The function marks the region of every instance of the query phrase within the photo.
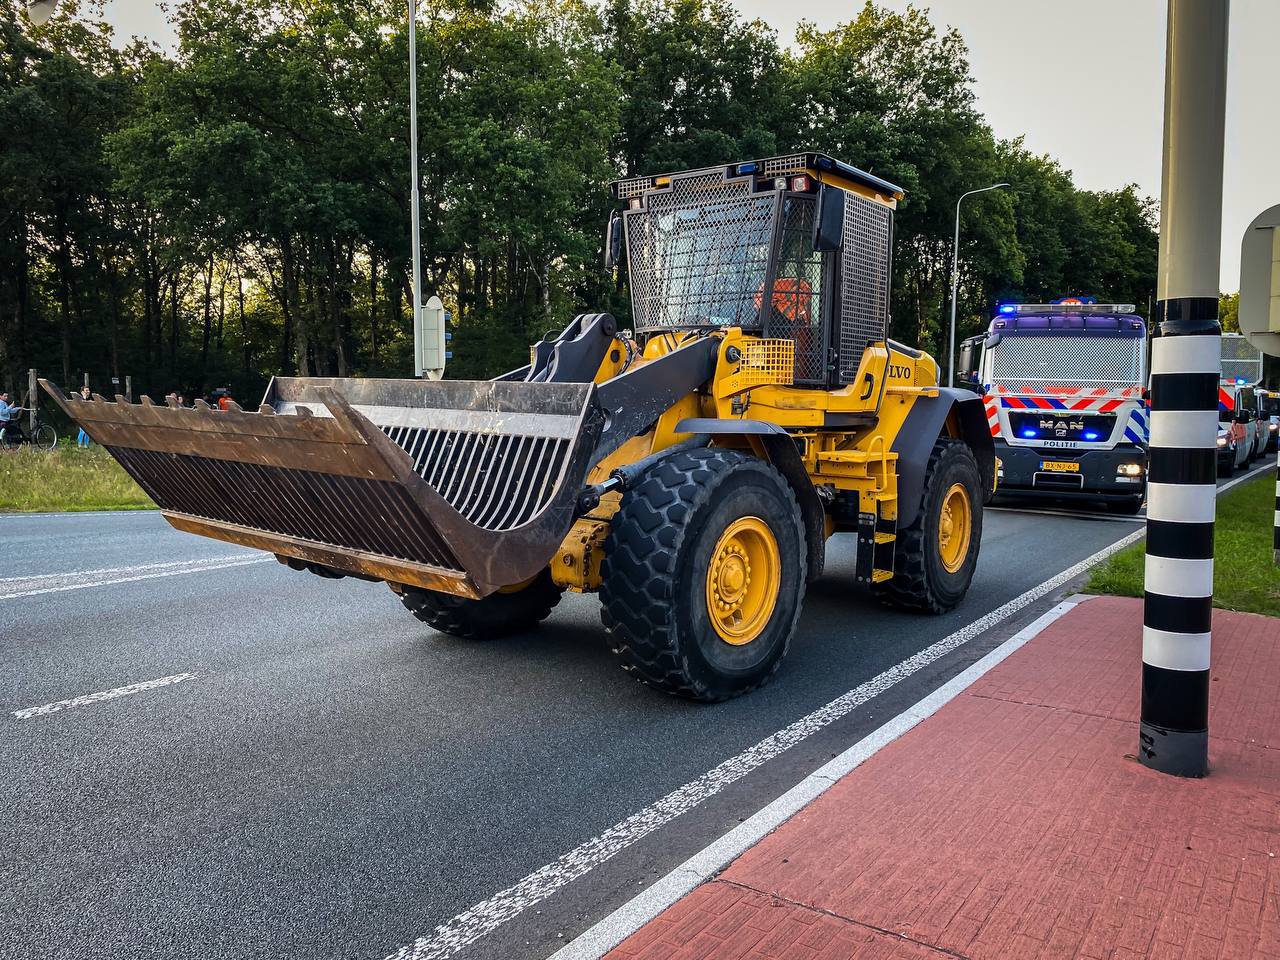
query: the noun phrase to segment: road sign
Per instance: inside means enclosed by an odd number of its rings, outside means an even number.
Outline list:
[[[1266,210],[1253,220],[1243,235],[1241,253],[1241,274],[1239,304],[1239,328],[1254,346],[1270,356],[1280,356],[1280,203]]]
[[[447,336],[447,326],[450,316],[439,297],[433,295],[421,308],[414,324],[415,344],[415,376],[436,380],[443,378],[446,361],[449,357],[445,347]]]

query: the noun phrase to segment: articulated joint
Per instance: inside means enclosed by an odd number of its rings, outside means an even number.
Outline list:
[[[580,494],[577,503],[577,515],[582,516],[599,506],[602,498],[606,493],[626,491],[654,464],[674,454],[706,446],[710,443],[710,435],[700,434],[686,440],[660,450],[630,464],[621,466],[613,470],[608,478],[600,483],[586,486]]]

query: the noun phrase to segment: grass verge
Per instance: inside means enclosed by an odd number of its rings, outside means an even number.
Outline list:
[[[143,509],[155,507],[153,503],[106,451],[96,446],[83,450],[69,445],[60,445],[53,451],[37,451],[25,447],[17,450],[0,450],[0,512],[44,512]]]
[[[1273,515],[1275,499],[1275,474],[1270,470],[1218,497],[1215,537],[1214,606],[1229,610],[1280,616],[1280,570],[1273,561]],[[1115,554],[1093,571],[1087,592],[1138,597],[1143,596],[1145,543],[1138,543]]]

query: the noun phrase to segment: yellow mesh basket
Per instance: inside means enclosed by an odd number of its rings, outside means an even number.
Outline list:
[[[795,357],[795,341],[784,339],[752,339],[743,342],[743,356],[737,375],[737,387],[744,388],[765,385],[792,385],[794,381]]]

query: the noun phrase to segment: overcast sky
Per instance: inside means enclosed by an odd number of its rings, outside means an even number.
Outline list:
[[[1024,136],[1030,149],[1052,155],[1073,172],[1078,186],[1107,190],[1132,182],[1149,195],[1159,197],[1166,0],[920,0],[932,13],[935,24],[957,26],[968,44],[979,105],[999,137]],[[1239,287],[1239,247],[1244,228],[1261,210],[1280,202],[1280,115],[1274,53],[1280,30],[1280,3],[1275,0],[1232,0],[1221,287],[1232,292]],[[860,6],[859,0],[810,0],[802,6],[791,0],[734,0],[744,15],[767,21],[790,44],[798,16],[832,27]],[[152,0],[108,0],[107,17],[125,37],[136,33],[168,46],[173,37]],[[879,0],[894,9],[906,9],[907,0]]]

